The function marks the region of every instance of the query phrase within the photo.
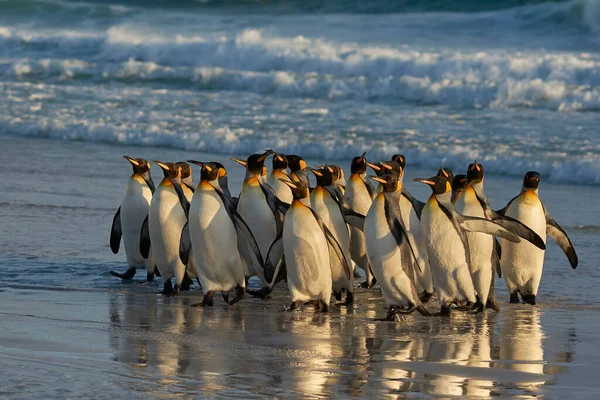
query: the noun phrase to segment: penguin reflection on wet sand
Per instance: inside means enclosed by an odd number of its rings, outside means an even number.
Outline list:
[[[397,314],[409,314],[416,310],[426,317],[430,315],[422,304],[415,286],[415,268],[421,268],[416,260],[414,253],[415,244],[407,232],[402,215],[400,204],[402,185],[400,179],[392,175],[386,175],[379,177],[371,177],[382,185],[382,191],[374,200],[365,220],[365,239],[368,259],[379,284],[385,301],[388,306],[388,314],[384,320],[392,321]]]
[[[422,211],[421,220],[424,234],[427,239],[426,243],[433,279],[437,294],[442,306],[441,315],[448,315],[451,307],[458,307],[467,311],[479,311],[476,302],[476,295],[468,264],[470,257],[466,232],[480,232],[505,238],[510,241],[519,242],[520,238],[505,228],[483,218],[469,217],[457,213],[451,201],[451,185],[445,176],[435,176],[428,179],[418,178],[413,179],[430,186],[432,193]]]
[[[143,224],[147,222],[151,199],[155,190],[155,186],[150,175],[150,165],[145,159],[122,156],[133,166],[133,173],[129,178],[121,204],[113,219],[110,237],[110,247],[114,254],[119,252],[121,237],[123,239],[128,268],[125,273],[110,271],[111,274],[125,280],[132,279],[138,269],[147,269],[147,281],[153,281],[155,268],[154,259],[151,255],[144,259],[140,251],[140,234]]]
[[[150,207],[147,232],[142,230],[141,237],[142,255],[147,256],[146,248],[151,243],[156,264],[164,282],[164,289],[162,293],[166,295],[176,295],[181,289],[187,267],[181,262],[179,254],[179,244],[182,230],[188,220],[189,204],[181,186],[181,167],[174,163],[167,163],[155,161],[163,170],[164,177],[153,195]],[[171,280],[175,276],[175,285],[173,288]]]
[[[352,271],[349,263],[340,244],[316,212],[301,201],[309,196],[309,187],[302,182],[283,181],[292,189],[294,199],[285,217],[282,237],[272,245],[271,250],[279,254],[282,245],[287,267],[287,280],[292,302],[288,310],[292,311],[301,306],[304,302],[311,301],[316,309],[325,312],[329,309],[332,287],[332,278],[330,264],[330,259],[336,257],[343,262],[345,277],[350,280]]]
[[[555,240],[567,257],[572,268],[576,268],[578,264],[578,258],[572,243],[564,230],[550,215],[538,195],[539,191],[540,174],[534,171],[529,171],[524,176],[521,193],[509,201],[507,205],[498,213],[518,220],[533,230],[542,238],[545,244],[547,234]],[[535,304],[542,273],[545,251],[528,242],[512,243],[501,240],[502,249],[500,262],[502,267],[502,271],[509,290],[511,303],[519,303],[519,293],[524,303]]]

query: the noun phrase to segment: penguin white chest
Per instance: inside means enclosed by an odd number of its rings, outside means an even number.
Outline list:
[[[390,229],[385,213],[385,200],[381,195],[374,200],[365,220],[365,238],[368,258],[376,278],[381,288],[384,299],[388,305],[408,306],[410,304],[418,304],[413,295],[411,280],[406,274],[402,266],[407,260],[402,259],[403,253]],[[406,241],[401,245],[407,245]]]
[[[276,235],[276,224],[274,215],[266,201],[265,196],[257,182],[251,183],[244,183],[239,199],[237,209],[239,213],[248,225],[256,240],[263,257],[265,257],[271,244],[274,240]]]
[[[329,305],[332,287],[329,252],[327,241],[319,225],[310,210],[304,205],[294,202],[286,214],[283,232],[283,240],[284,252],[287,269],[287,279],[292,301],[322,300]]]
[[[224,206],[219,196],[210,184],[203,182],[198,188],[194,194],[190,208],[189,229],[192,246],[194,252],[197,272],[204,291],[215,291],[220,290],[227,291],[244,284],[244,273],[238,249],[237,234],[235,227]]]

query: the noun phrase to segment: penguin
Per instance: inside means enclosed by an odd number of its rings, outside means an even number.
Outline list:
[[[286,185],[282,183],[279,179],[290,179],[285,171],[288,167],[287,157],[282,154],[274,153],[272,160],[272,170],[267,179],[267,184],[273,188],[278,198],[283,202],[290,205],[293,198],[290,188]]]
[[[388,306],[388,314],[384,320],[390,321],[394,320],[396,314],[409,314],[416,310],[426,316],[431,316],[422,304],[415,286],[415,272],[414,267],[420,268],[414,253],[415,246],[407,232],[400,208],[402,180],[392,175],[382,175],[384,176],[371,178],[382,185],[382,192],[376,196],[369,210],[365,220],[364,232],[368,259],[379,284],[385,301]]]
[[[453,177],[451,184],[452,188],[452,203],[455,204],[462,194],[467,183],[467,175],[463,174],[458,174]]]
[[[443,167],[439,169],[436,175],[446,177],[448,181],[452,183],[454,177],[453,172],[450,168],[447,167]]]
[[[342,194],[342,196],[345,192],[346,187],[347,183],[345,179],[344,172],[342,168],[340,166],[336,165],[329,165],[330,168],[333,169],[333,186],[337,189],[339,189]]]
[[[346,185],[346,190],[344,194],[344,199],[347,205],[359,214],[366,215],[377,193],[370,181],[366,177],[367,165],[366,152],[361,155],[353,158],[350,167],[351,174]],[[370,288],[374,285],[375,281],[374,277],[368,262],[365,244],[364,233],[358,228],[350,226],[350,252],[351,258],[356,264],[360,268],[365,272],[365,281],[360,285],[365,288]]]
[[[423,235],[420,221],[422,208],[425,207],[423,203],[413,197],[405,187],[401,185],[401,195],[399,198],[399,204],[405,228],[410,239],[415,245],[413,249],[415,255],[416,261],[420,268],[416,268],[415,283],[421,302],[427,303],[433,294],[434,287],[425,244],[425,239]],[[395,157],[402,161],[402,165],[395,161],[388,161],[380,162],[379,166],[385,174],[390,174],[402,183],[404,172],[405,159],[403,157]],[[412,258],[405,258],[406,262],[412,262]],[[381,190],[383,190],[383,185],[379,184]]]
[[[195,190],[192,178],[192,170],[186,162],[178,162],[175,164],[181,168],[181,187],[186,198],[190,204]],[[193,252],[189,255],[189,263],[186,263],[186,271],[180,290],[185,291],[189,290],[193,283],[193,279],[198,280]]]
[[[498,213],[518,220],[532,229],[546,242],[546,234],[556,241],[567,257],[572,268],[576,270],[578,263],[578,258],[573,245],[566,232],[550,215],[539,197],[540,174],[534,171],[530,171],[525,174],[522,185],[521,193],[509,201],[507,205],[502,209]],[[516,244],[501,240],[502,252],[500,261],[504,278],[509,290],[511,303],[519,303],[519,293],[523,302],[528,304],[535,305],[542,274],[545,251],[527,242],[523,242]]]
[[[133,173],[129,178],[121,204],[114,216],[111,228],[110,241],[110,247],[114,254],[118,253],[122,236],[124,245],[127,262],[129,269],[124,273],[110,271],[111,274],[125,280],[133,279],[137,269],[147,269],[147,281],[153,281],[155,266],[153,257],[144,258],[140,252],[140,232],[144,223],[147,219],[152,195],[155,190],[155,186],[150,175],[150,165],[145,159],[122,156],[133,166]]]
[[[492,210],[484,193],[483,186],[485,176],[483,166],[475,162],[469,165],[467,173],[467,184],[462,194],[455,202],[455,207],[457,212],[466,216],[485,218],[501,224],[519,236],[532,241],[545,248],[543,241],[537,234],[517,221],[498,215]],[[466,234],[469,247],[469,267],[478,299],[478,306],[482,309],[489,303],[489,307],[499,312],[499,307],[496,302],[494,292],[494,271],[500,269],[500,264],[493,237],[484,233],[470,232]]]
[[[246,221],[258,243],[263,260],[271,245],[277,237],[281,235],[283,230],[283,218],[284,214],[278,206],[283,203],[287,207],[284,203],[278,200],[273,189],[262,181],[262,176],[265,159],[272,154],[273,150],[268,150],[261,154],[252,154],[246,161],[235,158],[231,159],[246,167],[246,175],[237,204],[237,210],[240,216]],[[258,291],[247,290],[248,294],[259,296],[264,298],[271,292],[274,284],[283,277],[283,270],[271,284],[264,279],[263,267],[252,261],[250,252],[247,246],[242,246],[242,256],[247,266],[248,277],[255,275],[259,278],[262,288]]]
[[[292,302],[288,310],[292,311],[298,308],[305,302],[309,301],[313,302],[315,309],[324,312],[328,312],[332,289],[332,281],[330,261],[334,256],[343,261],[344,273],[347,279],[351,279],[352,273],[349,262],[344,256],[344,252],[333,234],[315,211],[301,201],[309,196],[309,188],[303,181],[282,181],[291,188],[294,199],[286,215],[282,236],[271,245],[265,266],[265,277],[271,280],[274,276],[274,268],[279,253],[283,250],[287,267],[287,280]],[[275,262],[271,259],[272,253],[277,254]]]
[[[287,155],[288,165],[290,172],[290,177],[295,181],[300,181],[304,183],[308,187],[310,187],[308,174],[307,165],[305,161],[301,156],[295,155]]]
[[[174,163],[169,163],[153,161],[162,168],[164,177],[153,195],[150,206],[147,230],[142,229],[140,243],[142,255],[147,256],[147,249],[151,243],[156,264],[164,283],[163,295],[177,295],[183,282],[187,266],[181,262],[179,255],[179,244],[182,230],[188,220],[189,204],[181,186],[181,167]],[[175,276],[175,285],[173,288],[171,280]]]
[[[351,305],[354,300],[353,292],[354,286],[354,275],[351,273],[349,279],[345,273],[345,260],[350,260],[350,233],[336,194],[332,189],[335,183],[334,179],[339,176],[331,166],[325,166],[319,169],[308,168],[316,176],[316,185],[310,195],[310,203],[311,207],[319,216],[325,225],[333,234],[336,240],[340,245],[344,254],[344,259],[332,258],[330,262],[332,283],[332,289],[336,300],[341,301],[343,289],[346,293],[346,301],[343,305]]]
[[[435,176],[427,179],[417,178],[413,180],[429,185],[433,192],[422,211],[421,220],[424,235],[427,239],[426,244],[434,285],[442,307],[440,315],[449,315],[450,307],[457,305],[468,311],[480,311],[476,306],[476,295],[468,264],[470,257],[466,232],[481,232],[505,238],[513,242],[520,242],[520,237],[500,225],[486,219],[460,215],[454,208],[451,202],[451,184],[445,176]]]
[[[195,191],[190,205],[189,222],[182,230],[180,245],[180,258],[184,264],[189,260],[190,249],[195,255],[195,266],[198,278],[205,294],[202,303],[193,304],[193,306],[212,306],[214,293],[219,290],[227,304],[233,305],[244,297],[246,286],[244,267],[238,247],[238,232],[252,242],[250,243],[259,264],[264,265],[258,246],[247,225],[236,211],[233,203],[221,189],[218,181],[222,170],[216,163],[201,163],[191,160],[189,162],[202,166],[200,182]],[[229,302],[229,291],[236,289],[236,297]]]

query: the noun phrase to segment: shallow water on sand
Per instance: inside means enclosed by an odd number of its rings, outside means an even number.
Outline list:
[[[334,306],[329,314],[315,314],[309,307],[296,314],[282,311],[289,302],[286,287],[280,287],[268,301],[247,298],[234,307],[226,307],[219,299],[211,310],[189,307],[201,298],[199,289],[172,299],[156,296],[161,280],[145,285],[122,282],[108,274],[109,269],[125,270],[124,254],[112,255],[107,243],[112,216],[118,205],[130,167],[120,156],[124,154],[164,160],[198,159],[223,161],[229,170],[232,192],[238,192],[243,172],[222,156],[156,148],[145,148],[0,136],[0,163],[13,166],[0,194],[0,218],[3,227],[0,238],[0,304],[0,397],[16,398],[77,397],[113,398],[118,397],[171,398],[179,395],[222,398],[277,397],[420,397],[425,394],[447,397],[470,396],[571,397],[594,398],[600,370],[598,272],[597,268],[600,211],[594,207],[600,188],[593,186],[564,185],[542,182],[540,193],[552,216],[567,229],[578,251],[581,265],[574,272],[557,245],[550,242],[537,306],[509,305],[504,282],[495,283],[503,311],[474,316],[457,313],[448,319],[411,316],[406,320],[392,323],[371,321],[385,315],[385,305],[378,291],[358,289],[354,309]],[[485,189],[494,207],[501,207],[520,190],[520,178],[488,175]],[[431,176],[435,171],[412,170],[409,161],[405,184],[422,200],[428,192],[410,180],[416,175]],[[324,160],[308,160],[310,165]]]

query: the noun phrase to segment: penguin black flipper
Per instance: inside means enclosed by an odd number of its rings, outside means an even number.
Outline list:
[[[276,224],[276,228],[277,236],[283,232],[283,217],[285,213],[280,211],[281,204],[285,204],[277,197],[275,192],[271,186],[263,183],[259,183],[260,188],[265,196],[266,201],[274,216]],[[286,212],[289,206],[287,204]]]
[[[192,185],[190,185],[184,182],[182,182],[184,186],[185,185],[188,189],[190,189],[193,194],[195,191],[195,187]]]
[[[120,246],[120,242],[122,237],[121,218],[121,207],[119,207],[114,216],[111,228],[110,241],[110,246],[113,253],[116,254],[118,253]]]
[[[283,239],[282,235],[278,235],[273,242],[270,247],[267,254],[265,262],[264,273],[264,277],[269,283],[273,283],[274,279],[278,274],[278,271],[281,266],[281,263],[284,257]]]
[[[501,255],[501,246],[497,238],[494,238],[494,248],[492,252],[492,265],[496,271],[498,275],[499,279],[500,278],[502,277],[502,273],[500,261]]]
[[[518,195],[511,199],[504,208],[495,211],[496,213],[501,215],[504,216],[509,207],[512,203],[515,200],[520,196]]]
[[[260,266],[264,269],[265,265],[258,245],[254,236],[246,223],[235,208],[232,201],[228,199],[226,195],[221,190],[214,188],[215,191],[219,196],[224,205],[226,210],[236,229],[237,234],[244,237],[252,250]]]
[[[317,213],[313,209],[309,207],[309,209],[312,213],[314,217],[324,234],[328,242],[330,249],[333,249],[338,259],[342,262],[344,269],[345,274],[347,279],[350,279],[352,273],[352,269],[349,263],[344,254],[343,250],[341,246],[331,231],[327,227],[323,221]]]
[[[362,180],[372,200],[373,199],[376,197],[377,193],[375,189],[369,179],[365,177],[363,177]]]
[[[140,235],[140,253],[144,259],[147,259],[149,255],[151,243],[150,238],[148,222],[148,217],[147,215],[142,224]]]
[[[119,273],[115,271],[109,271],[111,275],[121,278],[123,280],[129,280],[133,278],[135,276],[136,272],[136,268],[132,267],[131,267],[123,273]]]
[[[338,206],[347,224],[360,230],[360,231],[364,231],[365,216],[352,210],[345,201],[342,192],[337,188],[333,188],[329,186],[324,187]]]
[[[510,230],[495,222],[482,218],[465,216],[460,214],[456,214],[456,217],[461,227],[465,230],[471,232],[479,232],[488,234],[502,238],[515,243],[519,243],[521,240],[519,236]]]
[[[544,212],[546,219],[546,227],[548,235],[553,238],[563,251],[567,257],[569,261],[572,268],[576,269],[578,265],[578,257],[576,253],[573,245],[570,239],[567,234],[564,230],[549,214],[546,209],[542,204]]]
[[[180,240],[179,251],[179,255],[181,262],[185,265],[187,265],[189,261],[189,255],[191,248],[191,240],[189,232],[189,222],[186,222],[182,230]]]
[[[414,272],[410,268],[415,264],[421,273],[423,268],[419,264],[414,249],[415,245],[411,241],[402,223],[398,217],[401,213],[398,197],[387,193],[384,195],[385,201],[384,212],[390,231],[394,237],[399,248],[402,248],[403,242],[406,238],[406,241],[410,250],[410,255],[412,258],[411,263],[403,263],[402,266],[407,276],[414,277]]]
[[[506,216],[503,212],[502,214],[498,213],[492,209],[486,196],[479,193],[474,189],[478,201],[482,207],[485,215],[487,219],[496,223],[511,231],[539,248],[543,250],[546,248],[545,244],[541,237],[534,231],[519,221],[513,218]]]
[[[180,203],[184,211],[187,220],[189,217],[189,212],[190,204],[184,194],[180,183],[173,179],[169,179],[172,184],[178,196],[179,200]]]
[[[422,211],[426,204],[426,203],[422,202],[419,200],[413,197],[407,189],[403,187],[401,190],[401,193],[406,199],[410,201],[414,209],[419,220],[421,219],[421,215]]]

